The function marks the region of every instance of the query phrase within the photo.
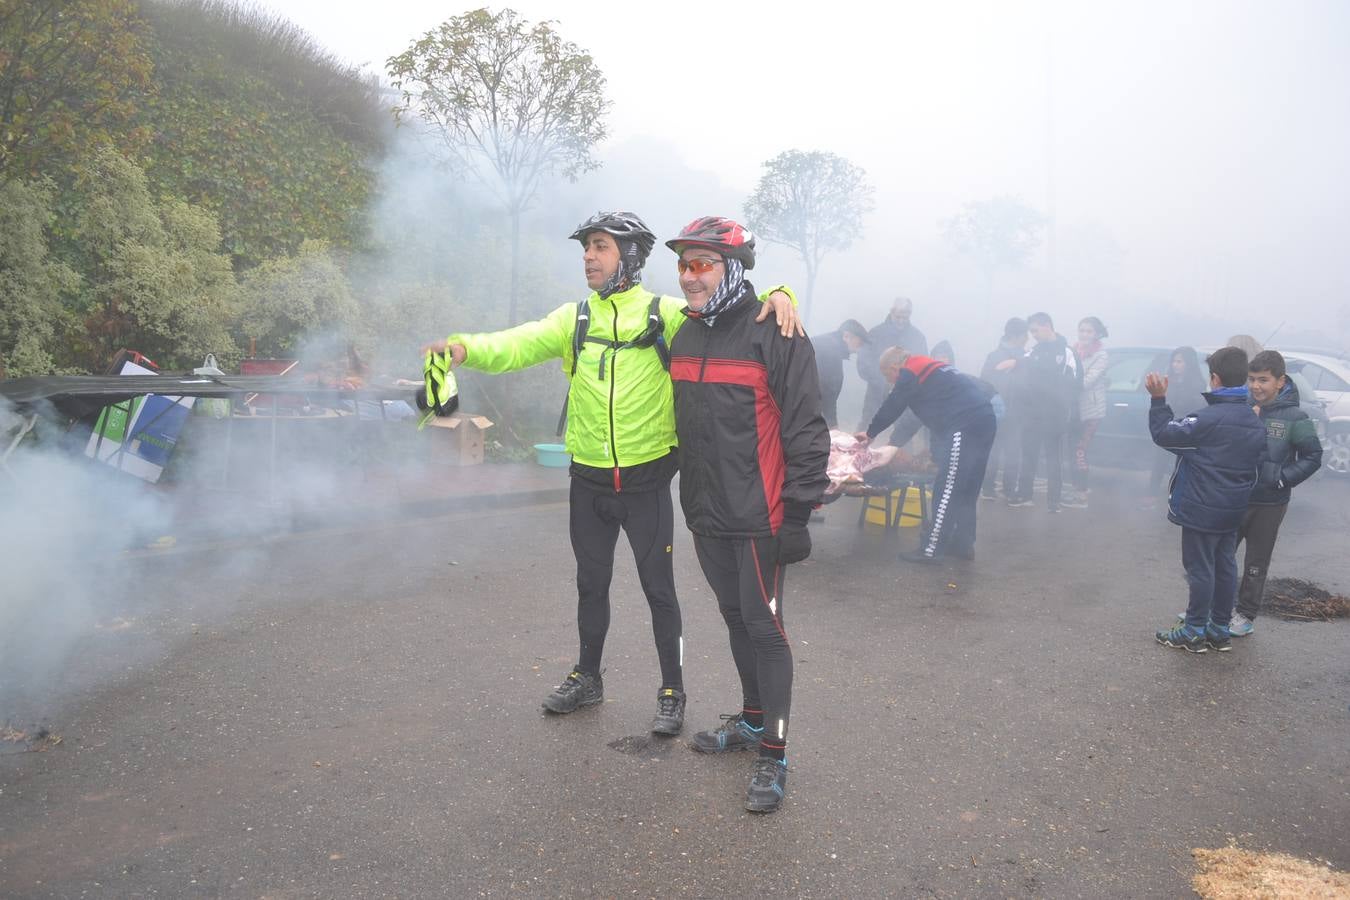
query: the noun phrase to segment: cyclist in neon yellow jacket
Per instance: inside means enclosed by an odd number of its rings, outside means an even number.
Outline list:
[[[656,240],[653,232],[632,212],[607,212],[589,218],[570,237],[582,243],[585,275],[592,294],[582,303],[566,303],[539,320],[494,333],[452,334],[444,342],[454,364],[491,373],[509,372],[558,358],[570,381],[565,442],[571,456],[570,533],[577,562],[579,662],[542,704],[548,712],[563,714],[604,700],[600,661],[610,618],[609,588],[619,530],[627,534],[650,609],[662,680],[652,732],[677,735],[683,726],[686,699],[682,679],[682,627],[672,568],[673,518],[670,483],[678,467],[672,388],[665,349],[685,322],[683,299],[657,296],[641,287],[641,269]],[[799,330],[792,293],[784,286],[765,292],[761,320],[773,310],[785,337]],[[577,335],[584,320],[584,340]]]

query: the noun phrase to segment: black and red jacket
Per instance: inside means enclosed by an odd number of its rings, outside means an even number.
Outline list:
[[[973,426],[982,419],[994,417],[989,394],[977,380],[960,372],[948,364],[926,356],[911,355],[904,364],[897,380],[867,429],[867,434],[873,438],[897,419],[907,408],[912,410],[929,430],[937,434],[949,433]]]
[[[818,504],[828,483],[829,432],[823,416],[813,348],[807,339],[783,339],[772,317],[761,323],[754,322],[759,306],[748,283],[740,301],[718,315],[713,326],[695,317],[678,331],[671,345],[676,427],[679,442],[681,502],[689,530],[707,537],[759,537],[777,535],[786,514],[804,523],[811,507]]]

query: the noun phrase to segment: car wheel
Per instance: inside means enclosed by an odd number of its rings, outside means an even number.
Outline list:
[[[1340,426],[1332,429],[1329,433],[1323,456],[1323,466],[1333,473],[1340,476],[1350,476],[1350,427]]]

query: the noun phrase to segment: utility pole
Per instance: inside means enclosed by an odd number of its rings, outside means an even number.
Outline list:
[[[1046,125],[1045,144],[1046,176],[1047,260],[1049,305],[1052,306],[1057,296],[1058,283],[1056,233],[1057,229],[1055,167],[1055,124],[1056,111],[1054,81],[1054,0],[1047,0],[1045,7],[1046,13],[1046,38],[1045,61],[1046,95]]]

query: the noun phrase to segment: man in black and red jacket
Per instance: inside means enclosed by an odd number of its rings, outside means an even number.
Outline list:
[[[679,255],[678,267],[690,321],[673,339],[671,368],[680,463],[680,499],[700,564],[713,590],[726,623],[743,693],[742,710],[716,729],[697,733],[692,746],[704,752],[757,749],[745,806],[752,812],[774,812],[784,797],[787,771],[786,746],[793,666],[783,621],[783,568],[810,555],[807,521],[826,488],[830,439],[823,415],[813,348],[808,340],[786,339],[755,321],[756,293],[744,275],[754,264],[754,237],[741,226],[727,219],[703,216],[666,244]]]
[[[887,428],[909,408],[930,431],[931,452],[938,469],[933,488],[932,517],[916,551],[901,555],[902,561],[933,562],[948,554],[969,560],[974,558],[977,499],[996,432],[996,422],[988,388],[941,360],[910,354],[897,347],[886,350],[881,357],[881,373],[894,385],[865,432],[854,435],[860,442],[869,442]]]

